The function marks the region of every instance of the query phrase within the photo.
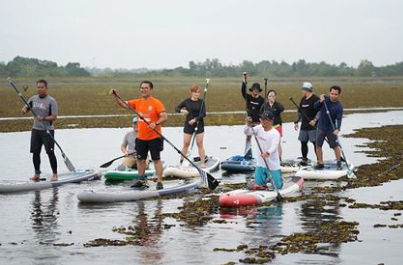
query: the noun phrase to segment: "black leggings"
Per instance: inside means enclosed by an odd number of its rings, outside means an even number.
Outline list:
[[[33,153],[33,162],[35,170],[35,174],[39,174],[41,173],[40,168],[41,159],[40,157],[40,153]],[[49,158],[49,159],[53,174],[57,174],[57,160],[53,151],[48,153],[47,154]]]
[[[308,142],[302,142],[301,140],[301,150],[302,156],[305,160],[307,158],[308,150]],[[316,144],[317,143],[313,142],[312,143],[314,147],[314,151],[316,156]]]

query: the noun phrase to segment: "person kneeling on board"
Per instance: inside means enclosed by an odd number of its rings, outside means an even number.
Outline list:
[[[280,133],[273,126],[274,115],[270,111],[260,114],[260,124],[252,128],[252,124],[248,123],[244,130],[244,131],[247,136],[252,136],[254,133],[262,149],[262,154],[258,157],[254,177],[254,181],[249,183],[248,184],[249,189],[257,190],[262,189],[273,189],[274,184],[277,189],[281,189],[283,185],[279,153]],[[267,169],[265,159],[269,168]]]
[[[137,169],[137,158],[135,148],[136,144],[135,143],[137,138],[138,132],[138,126],[137,124],[138,120],[135,116],[132,120],[132,128],[134,129],[126,133],[123,139],[123,141],[121,145],[121,150],[122,152],[125,156],[122,162],[122,165],[119,166],[118,169],[123,171],[127,169],[126,168],[130,169],[131,168]],[[148,157],[146,160],[146,168],[148,168],[149,162]]]

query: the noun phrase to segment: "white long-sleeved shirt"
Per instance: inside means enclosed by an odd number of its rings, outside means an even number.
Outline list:
[[[253,132],[255,133],[263,152],[266,152],[270,154],[266,160],[271,171],[272,170],[280,170],[280,162],[279,153],[278,149],[280,141],[280,133],[274,128],[266,132],[262,126],[263,125],[258,125],[253,128],[246,126],[243,132],[247,135],[253,135]],[[257,167],[266,167],[265,163],[263,159],[260,155],[260,149],[259,154],[257,161]]]

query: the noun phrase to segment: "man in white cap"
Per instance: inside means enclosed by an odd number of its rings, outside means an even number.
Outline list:
[[[313,93],[313,85],[309,82],[304,82],[301,87],[301,91],[302,97],[299,106],[297,118],[294,123],[294,127],[297,132],[299,127],[298,123],[301,121],[300,133],[298,138],[301,143],[301,148],[302,158],[301,165],[307,165],[308,157],[307,159],[308,151],[308,142],[312,143],[314,148],[313,149],[315,152],[316,136],[316,126],[318,110],[314,109],[314,103],[320,99]]]

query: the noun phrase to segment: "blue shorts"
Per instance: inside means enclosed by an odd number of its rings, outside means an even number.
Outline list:
[[[255,178],[255,183],[261,186],[264,186],[270,181],[272,185],[275,184],[277,189],[281,189],[283,185],[282,176],[281,170],[270,170],[270,175],[267,168],[263,167],[256,167],[255,171],[254,180]],[[274,179],[274,184],[271,178],[271,175]]]

